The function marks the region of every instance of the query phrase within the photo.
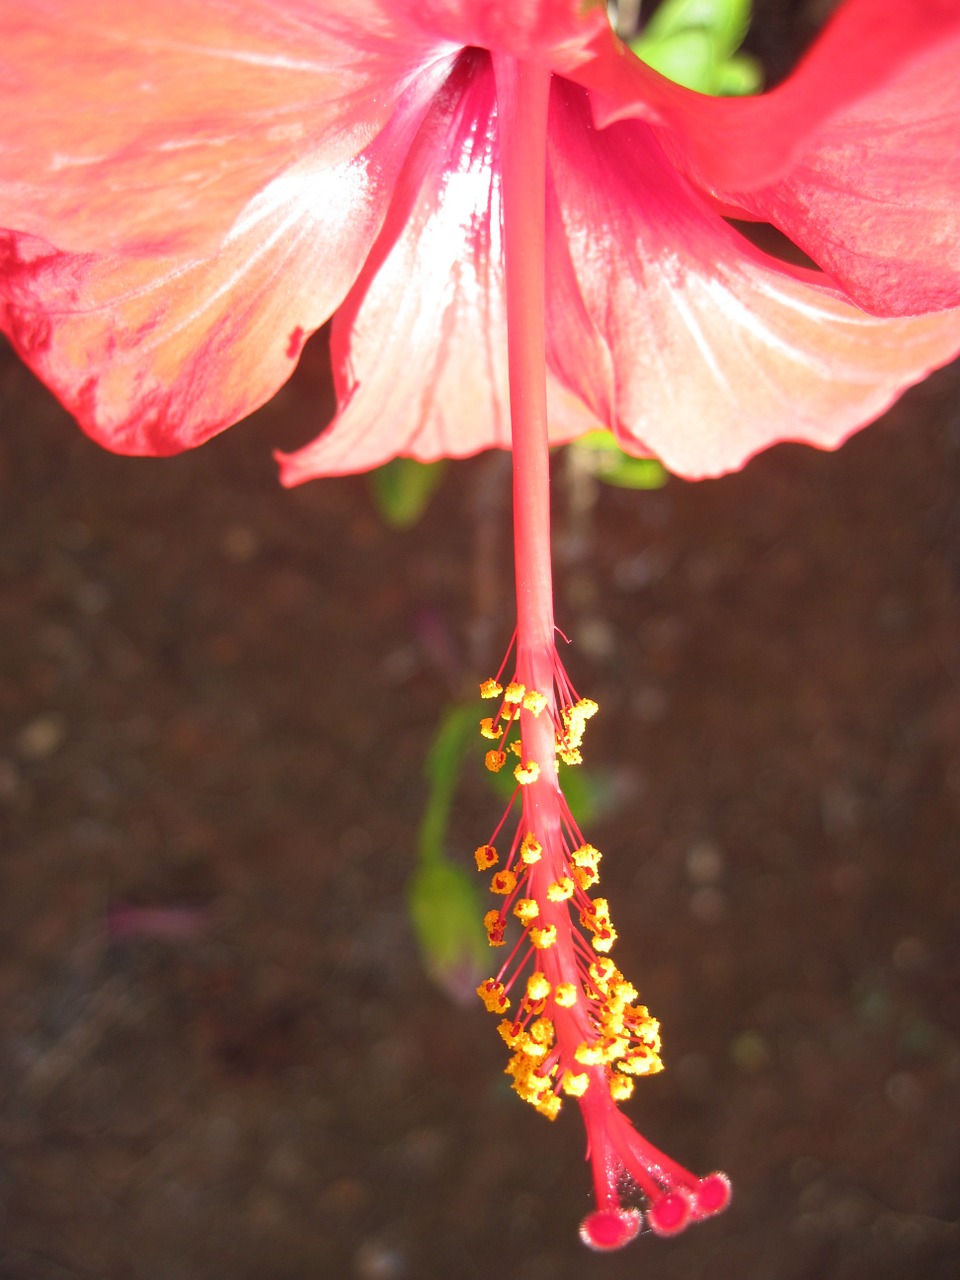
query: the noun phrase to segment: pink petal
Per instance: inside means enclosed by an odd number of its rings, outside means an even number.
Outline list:
[[[0,206],[3,225],[75,252],[177,255],[216,245],[246,204],[279,173],[313,153],[325,167],[336,168],[368,146],[391,116],[412,75],[450,54],[441,42],[393,16],[387,0],[355,0],[349,6],[294,0],[45,0],[43,4],[5,5],[0,18]]]
[[[196,261],[179,258],[114,258],[64,253],[31,236],[0,235],[0,324],[20,353],[95,439],[118,452],[166,455],[200,443],[264,403],[291,374],[306,338],[329,317],[351,286],[380,227],[398,167],[422,116],[423,103],[413,98],[363,155],[331,167],[309,158],[277,178],[249,203],[214,256]]]
[[[681,88],[644,65],[608,33],[598,33],[593,42],[592,55],[566,74],[591,90],[595,118],[600,125],[639,116],[663,130],[666,149],[699,185],[742,192],[766,186],[786,172],[814,134],[837,114],[876,93],[882,94],[914,60],[938,56],[938,49],[951,49],[960,29],[960,0],[845,0],[792,75],[768,94],[742,98],[712,98]]]
[[[910,63],[882,89],[843,109],[806,142],[788,174],[771,186],[743,195],[725,193],[724,198],[755,216],[775,224],[840,283],[860,306],[878,315],[915,315],[960,305],[960,29],[952,39]]]
[[[544,64],[560,74],[593,57],[592,46],[599,36],[612,34],[603,3],[585,3],[580,0],[417,0],[390,0],[390,13],[402,13],[405,21],[436,38],[444,38],[460,46],[470,46]]]
[[[465,51],[433,108],[404,167],[386,224],[352,293],[334,319],[332,347],[340,412],[327,432],[295,454],[280,455],[282,483],[292,485],[319,475],[350,473],[372,468],[399,454],[425,461],[466,456],[489,447],[510,448],[505,300],[500,231],[499,169],[493,76],[486,53]],[[598,425],[571,394],[552,382],[552,433],[558,443]]]
[[[586,94],[557,81],[551,108],[549,161],[553,189],[548,218],[550,361],[555,371],[600,417],[613,422],[625,448],[656,453],[672,471],[695,479],[739,468],[751,455],[777,441],[790,439],[830,448],[877,416],[901,391],[960,350],[960,311],[909,319],[878,319],[861,313],[814,271],[784,266],[757,251],[717,216],[670,167],[647,125],[626,122],[592,132]]]
[[[572,74],[594,90],[595,115],[602,123],[639,115],[656,125],[667,154],[682,171],[731,210],[774,222],[847,289],[858,304],[878,314],[909,316],[960,304],[960,0],[848,0],[794,74],[769,94],[747,99],[709,99],[672,85],[604,40],[596,40],[596,60]]]

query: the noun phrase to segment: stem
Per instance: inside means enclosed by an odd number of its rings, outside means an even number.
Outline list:
[[[526,709],[520,713],[523,759],[540,765],[539,780],[521,789],[525,829],[537,833],[546,854],[529,875],[529,893],[540,902],[540,920],[557,928],[557,944],[544,953],[542,962],[549,981],[579,983],[573,943],[574,932],[566,905],[547,900],[547,887],[563,874],[561,795],[555,765],[555,635],[551,557],[545,328],[546,158],[550,72],[505,56],[493,56],[496,81],[502,187],[502,214],[505,266],[511,423],[513,451],[514,536],[517,603],[517,671],[520,681],[546,695],[547,705],[538,717]],[[576,1017],[558,1019],[558,1042],[568,1034],[563,1028],[580,1022]]]
[[[497,87],[509,358],[509,376],[513,455],[514,532],[518,625],[518,651],[550,653],[549,671],[536,671],[535,684],[547,694],[551,686],[554,627],[550,537],[549,462],[546,395],[545,280],[546,140],[550,71],[499,54],[492,58]]]

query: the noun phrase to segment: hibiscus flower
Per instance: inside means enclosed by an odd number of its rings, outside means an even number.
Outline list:
[[[350,4],[305,0],[38,0],[25,14],[0,18],[0,188],[2,325],[19,351],[94,437],[120,452],[162,454],[200,443],[265,401],[290,374],[306,338],[332,315],[338,416],[316,442],[281,460],[284,482],[369,468],[401,453],[426,461],[498,445],[513,448],[518,617],[513,679],[482,686],[500,707],[482,723],[492,770],[513,764],[519,815],[511,833],[510,810],[476,857],[501,905],[486,914],[489,943],[501,947],[516,916],[521,939],[478,994],[502,1019],[515,1091],[549,1117],[574,1097],[586,1123],[597,1205],[580,1228],[594,1248],[619,1248],[646,1225],[667,1235],[726,1207],[730,1185],[721,1173],[698,1179],[643,1140],[618,1109],[638,1077],[660,1069],[658,1024],[608,954],[617,937],[606,898],[594,896],[600,853],[579,831],[558,785],[557,760],[575,764],[594,703],[575,695],[556,652],[550,556],[548,445],[606,424],[630,452],[652,452],[685,476],[716,475],[780,438],[833,446],[960,348],[960,169],[958,165],[960,0],[850,0],[795,74],[767,97],[721,103],[677,87],[642,65],[612,35],[602,7],[575,0],[351,0]],[[727,218],[769,220],[818,264],[794,267],[757,249]],[[623,1200],[633,1186],[644,1196],[646,1217]]]
[[[613,36],[601,5],[567,0],[204,0],[42,0],[0,17],[0,323],[19,352],[94,438],[122,453],[169,454],[200,443],[264,403],[291,374],[305,339],[329,318],[340,413],[314,444],[283,460],[284,482],[369,468],[401,453],[426,461],[510,444],[497,100],[491,52],[552,71],[547,140],[547,350],[551,440],[564,441],[598,425],[611,426],[625,450],[656,453],[675,472],[696,478],[735,468],[773,440],[794,439],[832,448],[960,348],[960,168],[957,151],[960,8],[956,0],[850,0],[789,81],[760,98],[716,101],[677,87],[642,65]],[[723,215],[774,222],[821,268],[789,266],[754,247]]]

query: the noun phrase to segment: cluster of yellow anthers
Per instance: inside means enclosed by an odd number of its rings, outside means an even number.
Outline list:
[[[493,871],[490,888],[504,903],[483,918],[491,947],[504,945],[509,912],[520,921],[524,933],[496,978],[487,979],[476,989],[488,1011],[504,1015],[512,1006],[508,995],[531,956],[535,966],[513,1016],[502,1019],[498,1030],[513,1054],[506,1069],[518,1094],[552,1120],[560,1111],[563,1094],[583,1099],[589,1090],[605,1087],[616,1102],[630,1097],[636,1077],[661,1070],[659,1026],[645,1006],[636,1004],[638,993],[606,954],[616,938],[606,898],[587,896],[599,879],[600,851],[584,840],[562,796],[558,796],[562,828],[548,851],[531,830],[517,829],[504,866],[493,843],[506,821],[506,814],[489,842],[476,849],[477,870]],[[495,679],[480,686],[484,697],[504,696],[499,717],[482,721],[481,732],[488,738],[507,732],[496,725],[511,722],[522,706],[537,716],[546,704],[544,696],[513,681],[504,691]],[[595,703],[573,697],[556,718],[558,756],[578,758],[585,721],[597,710]],[[529,767],[521,765],[515,773],[521,786],[532,785],[520,773]],[[570,917],[576,911],[581,933]]]
[[[529,976],[524,994],[513,1018],[504,1018],[497,1029],[513,1054],[506,1069],[519,1096],[552,1120],[561,1110],[561,1093],[578,1098],[602,1081],[616,1102],[631,1097],[635,1076],[651,1075],[661,1070],[659,1025],[645,1006],[635,1004],[638,993],[608,957],[601,957],[591,963],[579,982],[551,983],[540,967]],[[477,989],[488,1011],[504,1013],[511,1007],[504,983],[490,978]],[[562,1042],[576,1028],[567,1053]],[[569,1023],[558,1029],[558,1021]]]
[[[507,740],[521,708],[538,717],[549,702],[546,695],[515,680],[503,687],[497,679],[490,678],[480,685],[482,698],[502,698],[501,706],[496,716],[481,719],[481,735],[498,743],[497,747],[488,751],[485,758],[486,767],[492,772],[499,772],[506,764],[508,752],[521,756],[521,744],[519,739]],[[556,760],[572,765],[582,763],[580,748],[587,721],[598,711],[598,704],[591,699],[576,698],[568,703],[563,704],[555,721]],[[533,782],[539,777],[539,765],[534,761],[525,762],[521,759],[513,771],[517,782],[524,786]]]

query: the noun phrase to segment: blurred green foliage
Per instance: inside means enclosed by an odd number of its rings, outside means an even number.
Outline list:
[[[480,716],[476,704],[458,705],[444,713],[424,767],[429,792],[418,836],[418,866],[407,889],[410,916],[425,969],[439,986],[458,998],[478,983],[489,960],[489,947],[482,919],[484,908],[476,876],[446,856],[445,844],[449,818],[465,753],[475,744]]]
[[[669,79],[701,93],[717,96],[738,96],[757,92],[762,84],[762,71],[755,59],[738,52],[750,23],[752,0],[665,0],[637,38],[631,42],[631,49],[644,61]]]
[[[405,457],[398,457],[369,473],[369,480],[375,504],[383,520],[393,528],[404,529],[411,527],[418,522],[443,478],[445,462],[424,464]]]

